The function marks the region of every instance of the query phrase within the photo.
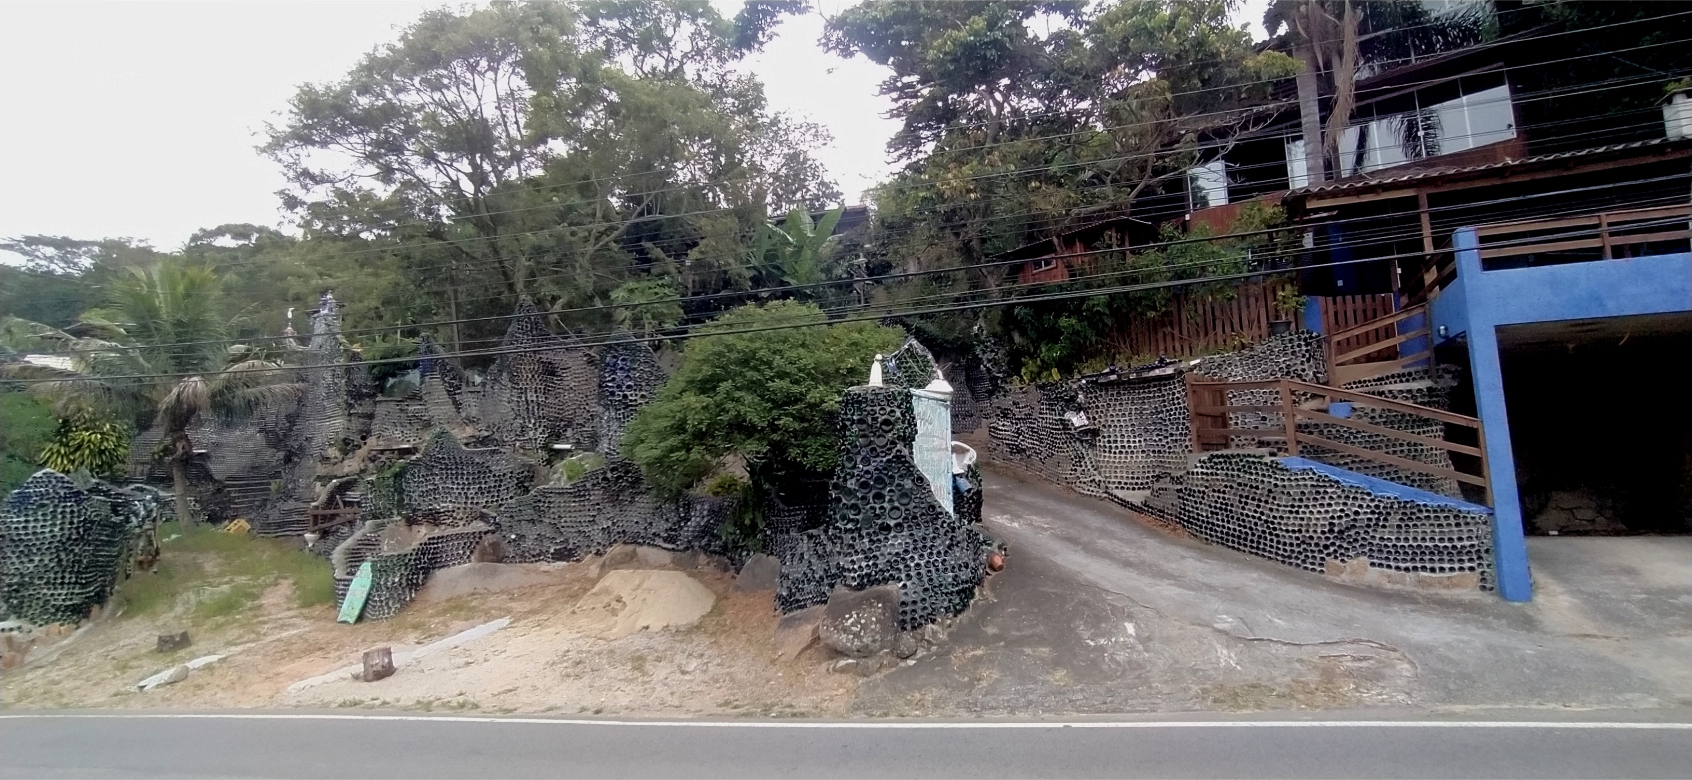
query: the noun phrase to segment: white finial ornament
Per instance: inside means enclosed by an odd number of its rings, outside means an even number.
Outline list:
[[[868,386],[877,387],[883,386],[882,364],[883,358],[883,354],[876,354],[872,363],[868,382]]]
[[[926,391],[947,396],[951,396],[954,392],[954,388],[943,378],[943,374],[937,366],[934,371],[934,378],[928,385],[923,388]]]

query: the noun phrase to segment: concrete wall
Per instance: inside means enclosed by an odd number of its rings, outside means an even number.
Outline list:
[[[1513,601],[1528,601],[1532,592],[1497,336],[1499,326],[1692,311],[1692,254],[1678,254],[1488,271],[1483,268],[1474,231],[1466,228],[1454,233],[1458,272],[1455,280],[1431,304],[1434,333],[1448,339],[1466,334],[1478,415],[1482,421],[1495,511],[1493,526],[1498,588],[1502,596]]]

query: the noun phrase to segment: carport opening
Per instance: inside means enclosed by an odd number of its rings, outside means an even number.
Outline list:
[[[1525,532],[1538,535],[1597,535],[1684,534],[1692,532],[1692,416],[1685,407],[1685,381],[1677,365],[1692,345],[1692,314],[1554,322],[1504,327],[1497,332]]]

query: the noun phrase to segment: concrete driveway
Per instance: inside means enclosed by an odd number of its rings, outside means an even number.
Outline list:
[[[1450,710],[1502,707],[1632,708],[1692,705],[1692,538],[1542,538],[1530,547],[1539,597],[1530,604],[1511,604],[1490,593],[1392,591],[1348,584],[1147,527],[1113,506],[1009,469],[994,468],[987,474],[986,521],[1011,547],[1010,568],[990,580],[992,597],[964,615],[948,648],[870,681],[860,690],[859,706],[866,711],[1003,714],[1036,714],[1398,706]]]

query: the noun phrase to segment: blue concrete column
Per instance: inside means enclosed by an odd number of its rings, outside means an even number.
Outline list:
[[[1325,333],[1320,296],[1307,296],[1302,314],[1304,330],[1317,333]]]
[[[1471,374],[1478,412],[1484,432],[1492,503],[1494,508],[1493,541],[1497,584],[1500,595],[1511,602],[1531,600],[1532,589],[1498,345],[1495,325],[1483,319],[1470,321],[1467,334]],[[1482,272],[1476,237],[1470,228],[1454,233],[1459,279],[1468,274],[1470,280],[1477,280]],[[1467,295],[1468,289],[1454,289],[1446,292]],[[1471,316],[1475,308],[1466,305]]]

